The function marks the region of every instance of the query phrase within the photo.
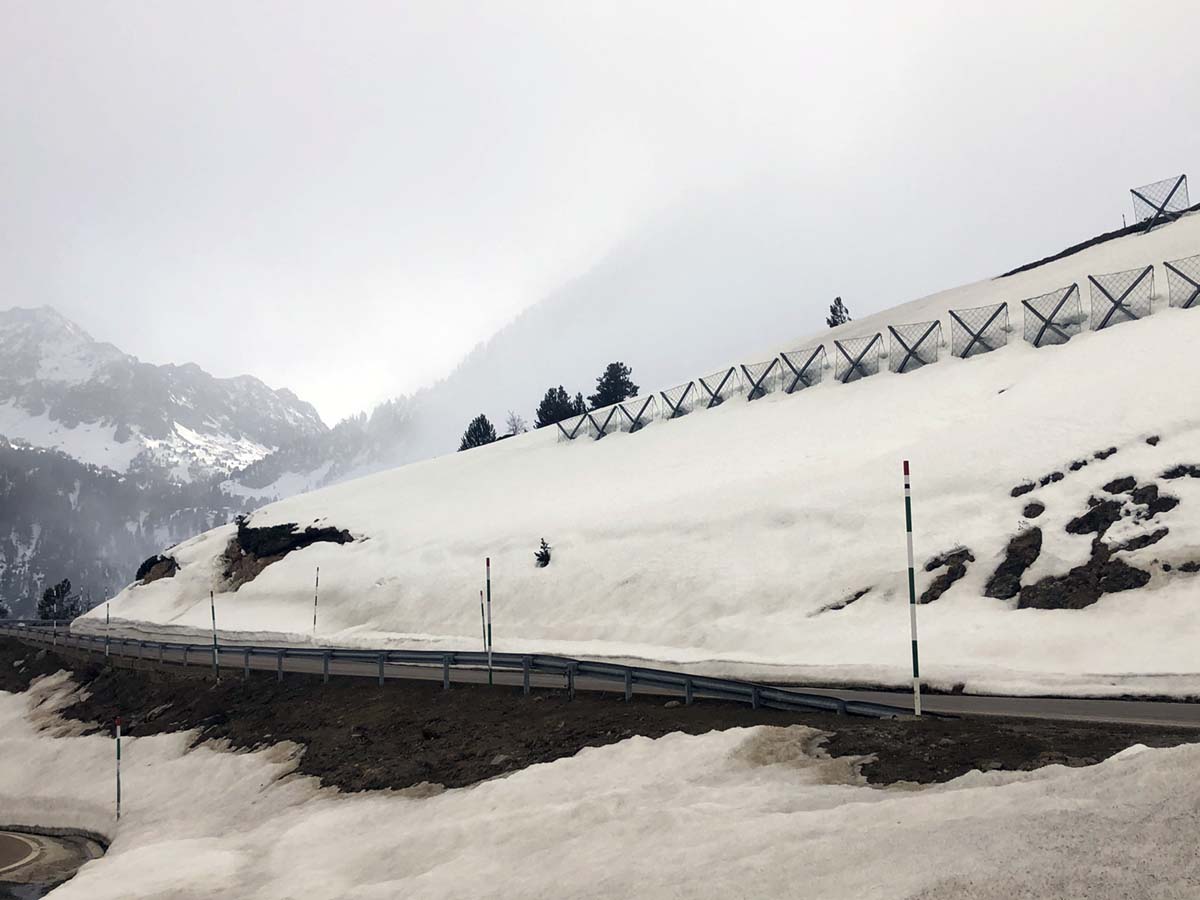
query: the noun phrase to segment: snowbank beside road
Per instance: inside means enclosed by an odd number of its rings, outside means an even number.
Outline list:
[[[919,612],[926,673],[941,687],[962,683],[970,690],[1200,694],[1192,635],[1200,625],[1200,575],[1180,568],[1200,558],[1200,478],[1162,479],[1169,466],[1200,462],[1200,394],[1195,377],[1200,311],[1167,309],[1160,265],[1154,316],[1037,350],[1020,339],[1020,300],[1077,281],[1086,289],[1086,276],[1200,252],[1200,214],[1151,232],[1116,240],[1022,274],[938,294],[834,331],[833,335],[872,334],[884,325],[946,316],[946,309],[1009,301],[1014,331],[1006,348],[969,360],[948,359],[905,375],[880,374],[850,385],[825,383],[794,395],[727,404],[632,433],[560,444],[549,428],[480,449],[430,460],[272,504],[254,515],[252,524],[313,523],[349,529],[358,540],[343,547],[320,543],[290,554],[232,593],[223,587],[221,558],[234,528],[216,529],[172,550],[183,567],[175,577],[127,589],[112,602],[112,614],[136,632],[170,630],[203,633],[209,626],[208,592],[216,589],[219,626],[226,631],[311,637],[313,574],[322,569],[318,642],[476,647],[484,556],[492,559],[496,648],[645,658],[834,680],[906,683],[910,667],[900,460],[912,459],[917,564],[963,546],[973,555],[964,577]],[[1123,475],[1180,501],[1145,520],[1127,516],[1112,529],[1113,557],[1148,574],[1144,587],[1106,595],[1083,609],[1017,609],[1017,600],[984,596],[1014,534],[1036,526],[1043,531],[1041,550],[1022,583],[1060,576],[1089,561],[1096,533],[1067,533],[1066,526]],[[544,536],[554,548],[550,567],[536,568],[532,554]],[[74,626],[103,629],[100,608]],[[919,572],[919,592],[945,572]],[[1013,498],[1015,485],[1044,481],[1030,493]],[[1024,514],[1031,500],[1047,507],[1036,520]]]
[[[205,746],[187,750],[192,734],[127,739],[123,746],[124,814],[118,825],[105,815],[111,808],[113,741],[107,736],[52,736],[47,713],[71,686],[60,675],[37,682],[27,695],[0,694],[0,807],[32,817],[31,824],[87,826],[113,838],[106,857],[87,863],[56,898],[242,897],[253,898],[531,897],[786,897],[802,885],[806,896],[826,898],[951,898],[1189,896],[1200,889],[1200,861],[1193,848],[1200,806],[1200,744],[1165,750],[1130,750],[1086,770],[1052,766],[1030,773],[974,773],[934,788],[883,790],[860,785],[851,760],[823,758],[810,729],[766,727],[626,741],[459,790],[343,795],[296,776],[288,747],[236,754]]]

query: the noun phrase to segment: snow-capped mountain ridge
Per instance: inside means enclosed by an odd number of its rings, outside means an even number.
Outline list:
[[[107,343],[95,342],[83,329],[48,307],[29,309],[19,307],[0,312],[0,434],[14,442],[57,449],[81,461],[118,471],[153,471],[173,482],[229,473],[265,457],[275,449],[327,431],[315,409],[287,389],[273,390],[252,375],[218,379],[194,364],[156,366],[147,364]]]

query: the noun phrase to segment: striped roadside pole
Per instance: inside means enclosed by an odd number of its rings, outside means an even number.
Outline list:
[[[315,640],[317,628],[317,609],[319,589],[319,567],[317,565],[314,584],[314,599],[313,622],[312,631],[313,637]]]
[[[908,460],[903,460],[905,513],[907,544],[908,581],[910,605],[910,619],[914,704],[914,714],[919,717],[921,713],[921,698],[917,628],[914,557],[912,527],[910,469]]]
[[[109,658],[110,652],[110,615],[108,601],[105,605],[106,620],[105,639],[105,655],[106,659]]]
[[[489,685],[493,685],[492,645],[491,589],[490,580],[490,556],[485,561],[486,595],[487,605],[486,628],[487,657],[488,665],[488,681]]]
[[[481,626],[481,632],[484,652],[486,653],[488,644],[487,639],[487,631],[484,601],[484,591],[480,588],[479,595],[480,606]]]
[[[119,821],[121,814],[121,718],[118,716],[115,721],[116,759],[116,817]]]
[[[210,590],[210,605],[212,624],[213,658],[213,670],[216,683],[220,683],[219,653],[215,612],[215,603],[214,592]]]

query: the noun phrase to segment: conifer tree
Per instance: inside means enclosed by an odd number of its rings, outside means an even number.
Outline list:
[[[831,302],[829,315],[826,320],[828,327],[832,328],[840,325],[852,320],[847,308],[839,295],[832,304]]]
[[[481,414],[471,421],[463,435],[459,449],[460,451],[488,444],[495,441],[497,436],[493,426],[484,414]]]
[[[597,380],[596,392],[587,398],[588,403],[592,409],[603,408],[637,395],[639,387],[631,381],[631,369],[622,362],[617,361],[608,364],[601,376]]]

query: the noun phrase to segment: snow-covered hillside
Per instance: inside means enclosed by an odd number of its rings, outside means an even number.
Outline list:
[[[226,588],[221,558],[235,528],[221,527],[172,550],[182,567],[176,577],[125,589],[111,611],[138,630],[204,629],[213,588],[222,629],[307,637],[314,569],[321,566],[320,641],[475,646],[484,557],[492,559],[496,648],[643,657],[755,674],[902,683],[910,672],[900,460],[912,460],[917,565],[953,551],[966,573],[919,612],[923,669],[940,686],[1013,691],[1200,693],[1194,638],[1200,621],[1200,477],[1200,391],[1195,380],[1200,310],[1167,309],[1163,262],[1200,253],[1200,214],[1151,232],[1115,240],[1026,272],[933,295],[876,316],[729,361],[751,363],[788,349],[939,317],[948,338],[947,310],[1008,301],[1012,328],[1007,347],[969,360],[947,359],[908,374],[878,376],[718,407],[597,441],[560,442],[549,428],[466,453],[429,460],[273,504],[255,513],[250,524],[317,523],[351,530],[353,544],[315,544],[273,563],[234,593]],[[1022,300],[1078,281],[1088,307],[1087,276],[1149,265],[1156,266],[1154,315],[1037,350],[1021,339]],[[554,547],[550,566],[536,568],[533,553],[542,537]],[[918,592],[951,571],[943,567],[918,573]],[[1009,542],[1038,528],[1037,542]],[[998,590],[997,575],[1021,592]],[[101,611],[76,626],[97,627]]]
[[[107,854],[88,863],[54,895],[88,900],[177,897],[331,898],[460,897],[586,898],[777,897],[797,895],[848,900],[1044,897],[1195,897],[1197,867],[1194,843],[1200,747],[1130,748],[1099,764],[1077,769],[1053,764],[1032,772],[972,772],[944,785],[882,789],[863,784],[852,758],[830,759],[817,747],[818,732],[798,726],[633,738],[461,789],[342,793],[295,773],[297,749],[287,743],[235,754],[210,741],[195,746],[196,732],[126,738],[122,750],[123,816],[112,817],[112,739],[54,719],[54,710],[68,703],[73,686],[62,673],[40,680],[27,695],[0,693],[0,804],[8,824],[88,828],[112,839]]]

